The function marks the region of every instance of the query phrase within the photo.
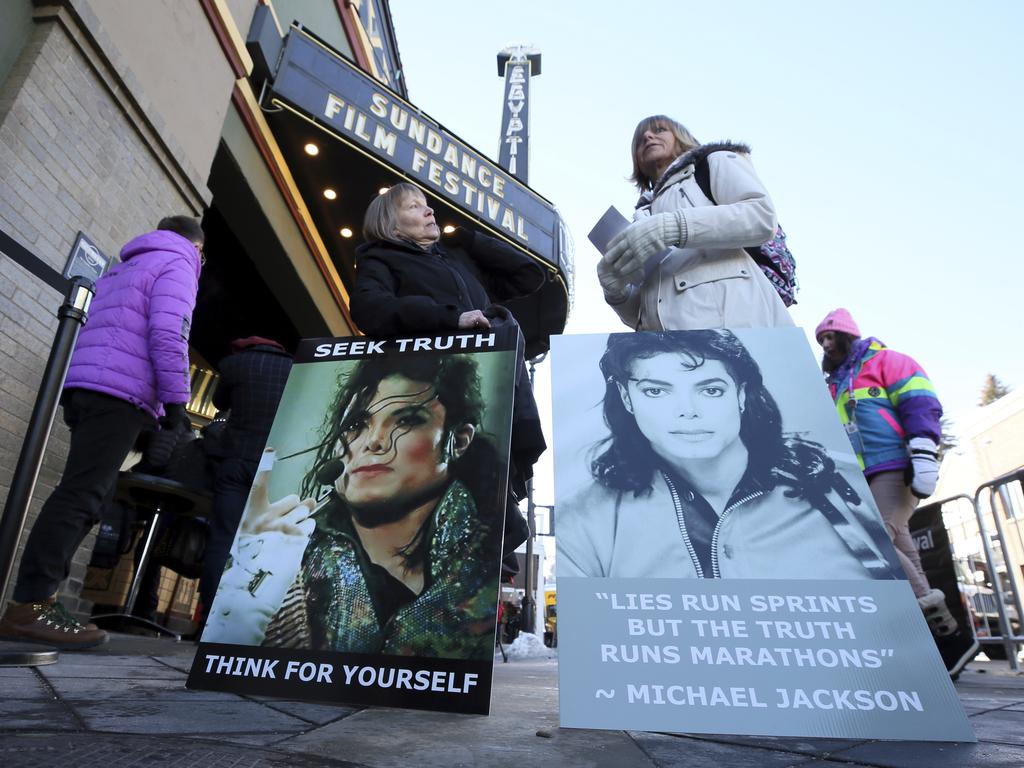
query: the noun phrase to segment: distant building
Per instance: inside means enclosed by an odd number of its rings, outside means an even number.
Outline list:
[[[1015,390],[986,406],[977,408],[970,417],[957,424],[959,439],[957,447],[946,455],[942,463],[937,489],[931,500],[937,501],[963,494],[973,498],[977,489],[985,483],[1024,467],[1024,390]],[[1006,510],[997,499],[996,506],[1002,518],[1010,559],[1017,568],[1012,581],[1003,561],[996,564],[1005,586],[1024,585],[1024,495],[1019,481],[1007,484],[999,497]],[[971,506],[963,502],[944,505],[944,516],[958,559],[971,565],[984,561],[983,548]],[[994,535],[996,531],[989,502],[990,497],[987,491],[981,494],[980,505],[985,515],[989,534]]]

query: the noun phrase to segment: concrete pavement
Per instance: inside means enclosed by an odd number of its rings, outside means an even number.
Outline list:
[[[652,733],[566,729],[558,728],[556,658],[496,661],[491,716],[484,717],[389,709],[367,709],[186,690],[183,683],[196,646],[118,634],[100,650],[61,654],[58,664],[34,668],[0,668],[0,764],[7,768],[26,766],[240,766],[345,766],[373,768],[540,765],[574,768],[690,767],[881,766],[892,768],[989,768],[1024,765],[1024,677],[1010,673],[1005,662],[972,662],[955,686],[980,742],[976,744],[858,741],[721,736],[686,736]]]

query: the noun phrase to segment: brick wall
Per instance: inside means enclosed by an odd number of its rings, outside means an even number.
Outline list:
[[[39,281],[9,259],[0,257],[0,497],[6,499],[11,480],[46,359],[42,350],[49,350],[56,325],[55,311],[62,298],[57,291]],[[41,500],[47,496],[59,478],[67,448],[67,432],[62,427],[53,430],[39,475],[30,514],[33,520]],[[4,215],[0,212],[0,227],[15,235]],[[0,161],[0,176],[6,177],[2,161]]]
[[[108,254],[116,254],[124,241],[153,228],[160,217],[172,213],[198,213],[195,199],[187,199],[167,171],[166,149],[155,145],[151,129],[117,88],[118,74],[104,66],[111,54],[90,48],[95,35],[83,35],[69,15],[37,21],[29,41],[0,89],[0,228],[49,265],[61,271],[79,229],[87,234]],[[63,297],[6,257],[0,254],[0,494],[6,495],[56,326],[55,312]],[[60,475],[67,448],[67,432],[57,416],[30,511],[29,526]],[[81,611],[89,607],[76,601],[92,545],[91,535],[75,556],[71,577],[62,590],[70,608]]]

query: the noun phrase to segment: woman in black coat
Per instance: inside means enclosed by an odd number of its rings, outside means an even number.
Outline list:
[[[356,250],[356,283],[351,302],[352,317],[363,332],[372,337],[392,337],[489,329],[495,317],[511,317],[507,310],[493,308],[493,303],[528,295],[539,289],[545,281],[545,272],[536,262],[500,240],[460,227],[441,247],[441,231],[421,189],[409,183],[398,183],[372,201],[364,217],[363,234],[367,242]],[[547,447],[524,364],[519,363],[513,412],[509,476],[510,498],[506,508],[504,551],[508,555],[529,535],[526,523],[518,508],[518,500],[524,498],[533,465]]]
[[[374,199],[367,210],[362,231],[367,242],[356,250],[356,284],[351,303],[352,317],[363,332],[372,337],[455,332],[462,330],[490,328],[490,321],[484,312],[492,303],[519,297],[538,291],[545,279],[544,271],[537,263],[503,242],[465,228],[457,229],[450,240],[439,246],[441,232],[422,192],[413,184],[401,183]]]

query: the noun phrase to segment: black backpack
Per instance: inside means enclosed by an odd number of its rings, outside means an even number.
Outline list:
[[[786,307],[797,304],[795,296],[798,289],[795,260],[787,245],[784,231],[779,224],[773,237],[759,246],[755,246],[744,248],[758,265],[776,290]],[[716,205],[718,204],[711,191],[709,163],[705,155],[695,164],[694,179],[705,196]]]

